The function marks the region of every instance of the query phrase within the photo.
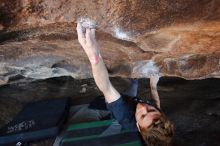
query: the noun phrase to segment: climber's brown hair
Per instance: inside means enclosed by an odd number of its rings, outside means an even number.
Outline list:
[[[171,141],[174,131],[174,127],[173,125],[167,118],[163,113],[161,113],[161,117],[154,122],[150,127],[146,128],[144,128],[140,127],[140,132],[142,136],[144,141],[147,145],[148,146],[169,146],[171,145]]]

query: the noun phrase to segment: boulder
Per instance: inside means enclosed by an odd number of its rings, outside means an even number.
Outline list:
[[[89,78],[92,76],[89,62],[86,55],[77,40],[76,27],[77,20],[82,19],[94,21],[97,23],[97,39],[100,43],[102,56],[105,62],[111,76],[116,76],[134,78],[148,78],[150,73],[157,73],[161,76],[172,76],[179,77],[190,80],[194,79],[215,78],[220,78],[220,0],[125,0],[38,0],[0,0],[0,85],[5,84],[23,79],[37,80],[61,76],[71,76],[77,79]]]

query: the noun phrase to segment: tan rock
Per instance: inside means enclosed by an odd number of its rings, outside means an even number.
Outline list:
[[[160,73],[161,76],[172,76],[181,77],[187,79],[220,78],[220,1],[216,0],[211,0],[206,2],[190,0],[186,1],[178,0],[174,2],[167,0],[151,1],[139,0],[121,1],[109,0],[111,1],[99,0],[92,1],[84,0],[70,0],[72,1],[60,0],[55,1],[47,0],[41,1],[21,0],[2,0],[0,7],[5,16],[0,18],[0,23],[5,27],[5,31],[0,33],[0,61],[5,62],[14,67],[8,67],[8,73],[12,72],[16,72],[27,77],[38,77],[46,74],[46,78],[56,76],[69,75],[75,78],[86,78],[91,77],[91,70],[86,56],[78,42],[75,30],[77,19],[82,18],[89,18],[97,23],[97,38],[102,48],[101,50],[103,58],[112,76],[133,77],[148,77],[150,73],[155,72]],[[7,77],[7,73],[0,76]],[[46,71],[41,69],[46,67]],[[31,59],[33,61],[30,66]]]

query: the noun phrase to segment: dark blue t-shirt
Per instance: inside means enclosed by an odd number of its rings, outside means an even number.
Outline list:
[[[135,115],[136,105],[130,100],[127,101],[125,98],[126,97],[120,97],[119,99],[111,103],[107,104],[107,107],[111,112],[114,118],[122,125],[122,129],[125,130],[137,131]]]

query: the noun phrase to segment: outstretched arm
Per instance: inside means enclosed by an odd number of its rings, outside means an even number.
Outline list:
[[[79,41],[88,57],[92,67],[92,71],[95,82],[98,87],[103,93],[107,102],[110,103],[115,101],[120,98],[120,94],[119,93],[112,85],[109,79],[109,76],[105,65],[102,59],[99,49],[100,49],[95,37],[95,29],[85,28],[83,28],[87,30],[86,31],[84,34],[83,29],[81,23],[78,23],[77,26],[78,41]]]
[[[150,84],[152,97],[155,101],[158,108],[160,108],[160,101],[157,89],[157,84],[159,80],[159,76],[156,74],[152,74],[150,77]]]

